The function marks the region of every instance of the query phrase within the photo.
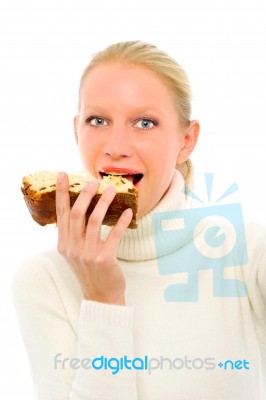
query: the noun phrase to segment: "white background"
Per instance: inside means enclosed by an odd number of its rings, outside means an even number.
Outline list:
[[[237,182],[240,190],[229,198],[229,202],[238,201],[242,204],[246,221],[253,220],[266,224],[265,201],[266,134],[265,123],[266,93],[266,2],[257,0],[204,0],[150,0],[136,1],[34,0],[1,0],[0,5],[0,89],[1,213],[1,372],[0,399],[33,399],[32,390],[26,355],[18,329],[10,291],[10,282],[22,259],[31,254],[47,248],[56,244],[56,229],[52,227],[40,227],[31,220],[20,193],[21,176],[39,169],[72,170],[76,171],[81,169],[72,131],[72,123],[77,101],[77,92],[80,75],[90,59],[91,54],[114,42],[139,39],[153,43],[175,57],[188,73],[194,94],[193,117],[201,122],[201,137],[193,158],[196,171],[196,184],[197,194],[205,199],[204,172],[215,172],[214,190],[215,198],[219,197],[233,182]]]

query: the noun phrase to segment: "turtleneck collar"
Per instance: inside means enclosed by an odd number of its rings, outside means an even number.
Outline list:
[[[138,220],[138,229],[127,229],[120,243],[117,253],[117,258],[128,261],[137,261],[152,260],[166,254],[158,254],[158,248],[156,251],[155,240],[155,235],[158,234],[154,230],[152,218],[153,214],[169,211],[173,211],[188,208],[188,204],[184,193],[183,194],[184,181],[180,172],[176,170],[168,190],[158,204],[153,209]],[[110,227],[103,226],[103,238],[107,236],[110,230]],[[174,251],[183,244],[179,243],[171,250]]]

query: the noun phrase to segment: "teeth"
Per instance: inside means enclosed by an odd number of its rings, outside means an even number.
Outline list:
[[[105,172],[102,174],[109,175],[114,175],[118,176],[123,175],[130,175],[125,172],[120,172],[122,173],[116,172],[111,172],[105,173]]]
[[[121,172],[122,173],[114,172],[110,172],[107,174],[116,175],[127,175],[127,173]]]

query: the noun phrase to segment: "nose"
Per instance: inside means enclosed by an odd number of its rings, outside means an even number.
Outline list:
[[[110,156],[113,158],[130,157],[132,154],[131,142],[129,133],[127,132],[126,128],[122,129],[124,128],[113,127],[108,133],[103,149],[105,154]]]

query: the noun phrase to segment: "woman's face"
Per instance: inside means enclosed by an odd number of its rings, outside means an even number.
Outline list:
[[[102,178],[103,174],[112,172],[117,174],[124,173],[128,179],[132,180],[139,190],[139,217],[151,210],[159,201],[167,190],[172,179],[176,163],[185,161],[188,157],[195,145],[197,133],[195,127],[195,121],[186,132],[182,129],[179,116],[169,89],[157,74],[145,67],[127,63],[117,62],[99,65],[87,74],[81,89],[80,108],[80,114],[74,119],[75,134],[84,168],[97,178]]]

